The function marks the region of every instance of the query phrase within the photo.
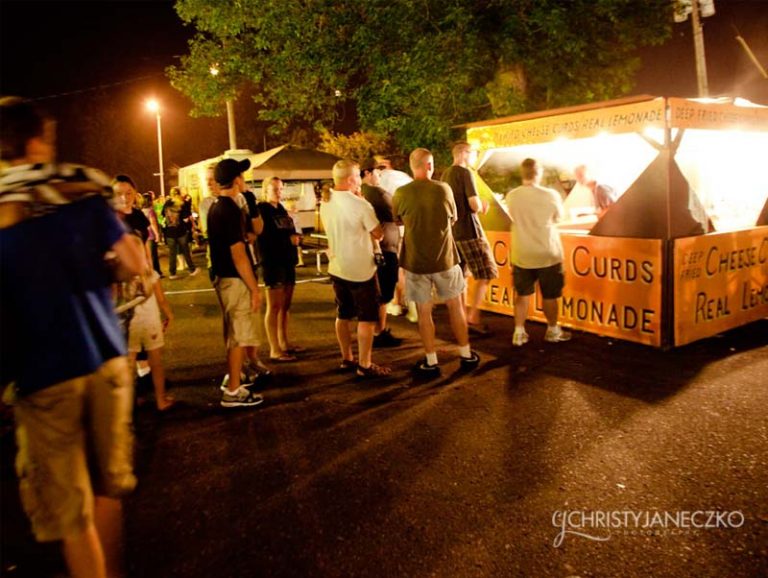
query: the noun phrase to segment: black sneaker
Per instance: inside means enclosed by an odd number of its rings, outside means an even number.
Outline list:
[[[460,366],[462,370],[469,370],[473,369],[477,367],[480,361],[480,357],[475,351],[470,351],[470,358],[460,357]]]
[[[426,357],[418,362],[414,367],[414,370],[417,374],[425,376],[436,376],[440,374],[440,368],[438,364],[432,365],[428,363]]]
[[[375,335],[373,339],[373,348],[381,348],[396,347],[402,344],[403,339],[392,336],[390,329],[386,329],[381,331],[380,335]]]

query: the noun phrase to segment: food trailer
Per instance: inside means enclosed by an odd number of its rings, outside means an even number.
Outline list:
[[[768,316],[768,108],[738,99],[691,99],[643,96],[467,124],[467,139],[479,152],[476,166],[481,197],[490,202],[490,211],[481,218],[500,271],[500,278],[490,283],[483,306],[487,310],[513,316],[514,293],[509,265],[510,221],[504,205],[504,194],[520,184],[519,168],[524,158],[536,158],[545,168],[542,185],[558,190],[564,198],[565,217],[559,224],[563,243],[566,284],[560,306],[560,322],[576,329],[663,348],[683,345]],[[532,302],[531,318],[544,321],[539,294]]]

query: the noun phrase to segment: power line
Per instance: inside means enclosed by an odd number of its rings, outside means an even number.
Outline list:
[[[133,83],[162,76],[165,74],[157,73],[155,74],[147,75],[127,80],[111,83],[99,85],[81,89],[55,94],[31,98],[27,100],[31,101],[38,101],[59,98],[104,89]]]

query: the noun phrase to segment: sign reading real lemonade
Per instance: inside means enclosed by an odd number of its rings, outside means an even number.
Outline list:
[[[616,238],[563,235],[565,284],[560,306],[560,319],[563,324],[590,332],[655,346],[661,346],[662,260],[662,244],[660,240]],[[514,314],[514,294],[509,257],[510,234],[505,232],[486,231],[500,274],[499,278],[490,283],[483,305],[484,309],[507,315]],[[541,304],[541,297],[538,291],[528,317],[545,322]]]
[[[684,238],[675,240],[674,251],[674,313],[675,345],[682,345],[768,316],[768,226],[749,230]]]
[[[482,150],[528,144],[549,142],[559,138],[585,138],[605,132],[615,133],[638,132],[652,126],[660,128],[664,126],[665,114],[664,99],[659,98],[650,101],[621,106],[617,106],[546,117],[518,121],[511,123],[469,128],[467,132],[467,139]]]

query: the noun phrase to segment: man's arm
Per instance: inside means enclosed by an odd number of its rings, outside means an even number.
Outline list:
[[[446,198],[448,202],[450,210],[449,218],[450,220],[450,224],[453,225],[457,222],[458,217],[457,214],[457,210],[454,196],[453,192],[450,186],[446,183],[441,183],[446,193]]]
[[[247,254],[244,242],[240,241],[230,246],[231,256],[238,273],[240,277],[246,285],[251,293],[251,307],[253,311],[258,311],[260,307],[260,295],[257,281],[254,275],[250,259]]]
[[[470,209],[473,213],[479,213],[484,214],[488,211],[489,205],[488,203],[483,201],[480,197],[475,184],[475,175],[468,169],[466,175],[465,193],[467,196],[468,202]]]
[[[263,231],[264,227],[264,222],[262,217],[260,214],[256,217],[250,219],[251,225],[253,232],[256,236],[260,235]]]
[[[133,234],[126,233],[111,247],[117,256],[121,268],[128,273],[132,275],[138,275],[144,272],[147,268],[147,262],[144,245],[141,240]]]
[[[383,237],[383,229],[380,224],[377,224],[373,229],[369,231],[369,233],[373,241],[380,241]]]

